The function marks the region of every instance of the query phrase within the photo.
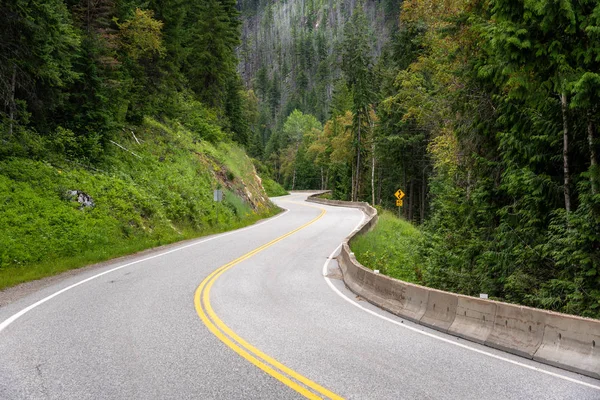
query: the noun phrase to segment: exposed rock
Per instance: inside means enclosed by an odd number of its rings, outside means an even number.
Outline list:
[[[81,204],[80,210],[81,209],[88,207],[94,207],[95,203],[91,196],[90,196],[84,192],[77,190],[68,190],[67,193],[67,197],[72,201],[76,201]]]

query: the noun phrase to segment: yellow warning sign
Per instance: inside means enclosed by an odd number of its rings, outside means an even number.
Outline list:
[[[396,200],[396,206],[401,207],[399,206],[403,206],[403,200]]]
[[[394,196],[398,199],[397,200],[401,201],[405,196],[405,194],[399,189],[395,192]]]

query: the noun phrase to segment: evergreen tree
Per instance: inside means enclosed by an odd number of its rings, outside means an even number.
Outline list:
[[[277,72],[275,72],[272,79],[269,90],[269,104],[271,111],[273,119],[277,113],[279,109],[280,103],[281,90],[280,85],[280,80],[279,76]]]
[[[356,6],[349,22],[345,25],[342,61],[342,69],[346,78],[346,82],[352,93],[353,103],[352,111],[354,116],[355,154],[353,181],[352,200],[357,201],[361,194],[361,183],[365,151],[364,142],[371,126],[370,109],[374,97],[373,88],[373,77],[371,52],[368,27],[363,9],[363,3],[359,2]]]
[[[0,23],[3,27],[0,39],[0,117],[7,120],[4,135],[11,136],[15,133],[15,126],[19,123],[27,124],[27,115],[31,112],[31,120],[39,128],[43,129],[53,122],[48,119],[52,110],[56,109],[64,99],[64,89],[78,77],[74,70],[73,63],[80,46],[81,39],[73,25],[69,11],[62,0],[36,1],[13,0],[0,2]]]
[[[228,78],[234,75],[237,61],[235,53],[235,49],[239,42],[239,26],[238,14],[233,0],[204,0],[192,3],[190,10],[186,17],[185,24],[187,30],[183,44],[185,51],[185,57],[182,69],[192,88],[202,101],[211,106],[221,106],[224,92]]]

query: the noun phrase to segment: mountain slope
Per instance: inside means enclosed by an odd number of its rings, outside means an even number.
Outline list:
[[[276,212],[265,193],[252,162],[241,148],[231,143],[210,144],[179,124],[162,124],[147,118],[141,126],[128,129],[116,138],[102,164],[91,167],[79,162],[56,157],[40,161],[22,158],[12,158],[0,161],[0,207],[0,224],[3,228],[0,237],[0,288],[49,275],[68,269],[126,254],[146,248],[245,225]],[[213,202],[213,189],[223,189],[223,203]]]
[[[252,86],[268,110],[264,113],[279,121],[296,108],[316,116],[322,121],[327,119],[329,106],[336,82],[341,76],[341,53],[340,49],[345,23],[349,20],[358,1],[354,0],[286,0],[275,2],[260,0],[241,0],[239,4],[242,11],[242,44],[238,53],[240,60],[239,71],[246,84]],[[373,56],[380,56],[393,31],[399,10],[400,0],[363,1],[369,25]]]

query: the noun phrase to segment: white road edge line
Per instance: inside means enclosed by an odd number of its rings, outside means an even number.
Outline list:
[[[16,320],[28,312],[57,296],[76,287],[102,276],[130,266],[137,264],[169,254],[185,249],[220,238],[248,230],[273,221],[281,217],[289,212],[289,209],[279,206],[281,208],[285,210],[283,213],[256,224],[243,228],[225,233],[219,234],[207,239],[202,240],[167,251],[148,257],[131,262],[95,275],[78,282],[62,289],[32,304],[0,323],[0,333]]]
[[[346,301],[355,306],[368,313],[384,320],[398,326],[429,337],[484,355],[538,372],[542,373],[591,388],[593,389],[600,390],[600,386],[595,385],[559,374],[513,360],[459,343],[454,341],[407,325],[377,313],[364,307],[342,293],[331,281],[327,274],[329,264],[341,247],[341,243],[328,257],[323,267],[322,274],[329,287],[338,295]],[[361,222],[354,228],[353,234],[358,228],[363,223],[366,217],[362,211],[363,216]]]

